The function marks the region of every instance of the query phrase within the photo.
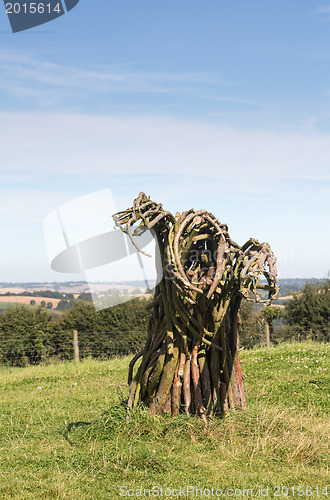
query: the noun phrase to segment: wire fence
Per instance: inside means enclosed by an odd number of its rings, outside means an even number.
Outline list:
[[[147,333],[141,331],[129,332],[79,332],[75,331],[62,332],[58,336],[49,338],[41,333],[24,336],[12,336],[8,338],[0,338],[0,364],[10,366],[24,366],[45,363],[54,363],[73,360],[77,361],[87,358],[92,358],[100,360],[106,360],[115,357],[137,353],[143,349]],[[329,328],[320,329],[283,325],[273,330],[270,343],[274,346],[284,342],[312,340],[318,342],[330,342]],[[266,346],[266,338],[264,329],[249,329],[243,328],[240,335],[240,344],[242,348],[249,349]]]
[[[293,325],[289,325],[283,322],[275,323],[270,340],[272,345],[277,345],[286,342],[300,342],[305,341],[326,342],[330,342],[330,327],[316,325],[312,325],[308,327]],[[266,330],[265,326],[253,328],[247,328],[243,326],[240,336],[240,346],[250,349],[257,347],[263,347],[266,343]]]
[[[83,332],[71,331],[61,335],[55,339],[42,338],[42,336],[24,337],[12,337],[9,339],[0,339],[0,364],[12,366],[22,366],[73,360],[78,361],[90,357],[101,360],[106,360],[114,357],[126,355],[140,351],[144,345],[146,335],[142,332],[134,332],[139,334],[132,338],[123,339],[123,334],[116,332]]]

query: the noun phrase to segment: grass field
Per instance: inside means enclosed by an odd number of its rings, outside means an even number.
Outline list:
[[[259,488],[263,488],[263,496],[311,497],[325,499],[329,453],[329,346],[307,343],[278,346],[269,350],[261,349],[242,352],[242,361],[248,404],[247,412],[230,413],[223,419],[213,418],[207,430],[198,418],[152,418],[142,408],[125,424],[125,407],[121,401],[127,397],[126,377],[129,358],[114,359],[106,362],[87,360],[79,364],[70,363],[22,368],[0,367],[0,393],[1,409],[0,432],[0,499],[112,499],[139,496],[139,490],[156,487],[150,497],[158,497],[169,498],[174,489],[182,487],[180,499],[188,487],[209,488],[211,498],[219,497],[221,488],[223,496],[260,497]],[[208,498],[195,491],[187,498]]]

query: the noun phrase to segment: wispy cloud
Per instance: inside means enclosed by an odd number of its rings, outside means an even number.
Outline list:
[[[19,95],[39,98],[41,90],[52,94],[56,89],[58,100],[70,96],[78,96],[85,93],[92,95],[109,92],[165,93],[178,92],[190,92],[195,88],[201,85],[206,86],[222,85],[225,83],[220,76],[203,73],[166,73],[136,70],[130,70],[124,65],[116,67],[105,66],[91,66],[83,68],[76,66],[68,66],[56,64],[34,58],[29,54],[21,54],[14,52],[0,51],[0,69],[2,76],[0,84],[0,89],[4,92],[15,96]]]
[[[237,104],[241,104],[249,106],[253,106],[260,107],[262,104],[259,102],[251,100],[237,98],[223,97],[217,97],[207,96],[206,99],[211,100],[222,102],[232,103]]]
[[[317,12],[320,13],[329,14],[330,12],[330,5],[326,5],[328,6],[318,6],[317,8]]]

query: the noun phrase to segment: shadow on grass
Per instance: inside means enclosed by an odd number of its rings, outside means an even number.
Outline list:
[[[128,398],[124,398],[122,393],[118,391],[118,402],[112,405],[109,410],[102,412],[99,418],[89,422],[81,421],[66,423],[64,433],[64,437],[71,446],[79,445],[73,441],[70,435],[75,431],[85,429],[83,436],[79,432],[77,433],[80,438],[90,436],[93,434],[99,434],[100,430],[104,440],[104,431],[107,431],[110,437],[114,430],[120,430],[125,422],[125,416],[126,418]]]
[[[92,439],[99,441],[107,441],[116,437],[120,437],[130,442],[141,439],[171,439],[175,436],[186,436],[190,439],[193,434],[196,438],[204,436],[209,433],[209,429],[206,429],[202,419],[196,416],[188,416],[184,413],[175,417],[168,415],[155,416],[150,414],[147,407],[141,403],[130,415],[129,421],[126,421],[127,408],[128,399],[122,399],[117,403],[112,405],[108,410],[103,412],[98,419],[88,422],[81,421],[68,423],[65,428],[64,433],[64,437],[71,446],[77,446]],[[216,423],[220,423],[224,418],[219,416],[210,419],[210,427]]]

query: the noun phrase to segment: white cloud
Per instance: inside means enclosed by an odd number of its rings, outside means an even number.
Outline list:
[[[27,184],[24,190],[22,189],[1,190],[0,219],[0,224],[11,225],[17,223],[25,224],[30,223],[41,223],[43,219],[47,214],[61,203],[65,203],[77,195],[73,192],[69,195],[58,190],[45,190],[45,191],[34,189],[31,185]]]
[[[218,177],[244,187],[264,191],[275,183],[287,179],[330,179],[330,136],[324,133],[300,132],[283,133],[261,130],[241,130],[203,122],[178,120],[160,117],[130,116],[105,116],[66,114],[0,113],[0,131],[2,170],[32,176],[37,173],[110,174],[124,175],[135,174],[163,174]]]
[[[197,204],[196,208],[206,207],[230,225],[231,236],[241,244],[252,234],[267,240],[286,256],[287,247],[294,256],[294,263],[285,259],[280,262],[282,276],[304,275],[311,250],[305,245],[306,227],[311,228],[322,238],[322,251],[318,259],[308,266],[308,274],[322,276],[328,267],[329,232],[325,231],[327,220],[328,193],[326,183],[310,183],[310,194],[306,185],[292,182],[299,179],[330,180],[330,141],[328,135],[310,131],[299,131],[282,133],[274,131],[234,129],[210,123],[145,116],[103,116],[70,114],[24,113],[0,113],[1,188],[0,221],[5,245],[2,249],[3,261],[3,276],[10,276],[10,267],[15,270],[21,232],[33,225],[34,231],[26,235],[26,254],[16,271],[17,279],[30,279],[38,265],[44,258],[44,276],[48,272],[41,232],[41,222],[48,213],[61,204],[98,189],[110,187],[113,191],[117,208],[126,208],[142,188],[172,211],[187,209]],[[252,213],[257,214],[257,219],[250,224]],[[30,274],[19,274],[27,268]],[[67,279],[60,275],[54,279]],[[101,179],[98,184],[92,179]],[[138,175],[144,175],[140,182]],[[281,192],[283,185],[287,191]]]

